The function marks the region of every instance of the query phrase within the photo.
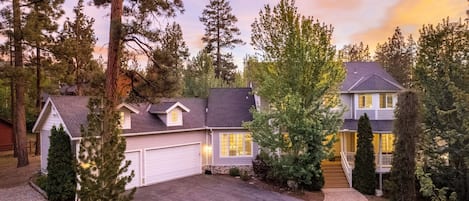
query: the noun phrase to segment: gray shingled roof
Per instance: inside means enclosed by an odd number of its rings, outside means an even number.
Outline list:
[[[160,103],[154,104],[152,104],[149,110],[149,112],[154,114],[165,113],[165,111],[178,102],[172,101],[164,102],[160,101]]]
[[[385,71],[379,63],[375,62],[346,62],[345,65],[347,72],[346,78],[342,84],[341,89],[342,92],[369,91],[398,91],[404,88],[392,77],[392,76]]]
[[[374,132],[392,132],[393,130],[393,120],[370,120],[371,127]],[[348,119],[346,119],[341,129],[342,130],[346,130],[344,129],[355,131],[357,131],[357,128],[358,120]]]
[[[212,127],[242,127],[242,122],[252,121],[252,114],[249,112],[250,108],[255,107],[255,102],[254,97],[251,93],[251,88],[216,88],[210,90],[208,101],[207,126]]]
[[[59,113],[67,128],[72,136],[73,137],[80,137],[81,133],[80,132],[80,125],[86,124],[87,120],[87,115],[89,111],[87,107],[88,103],[89,97],[83,96],[50,96],[52,101]]]
[[[180,98],[176,99],[162,99],[161,102],[178,102],[190,108],[190,112],[183,112],[183,126],[177,126],[167,127],[157,116],[146,111],[150,103],[131,104],[134,108],[138,110],[138,114],[131,113],[131,129],[124,129],[122,133],[138,133],[145,132],[166,131],[180,129],[186,129],[203,128],[205,125],[205,108],[207,104],[207,100],[198,98]],[[87,119],[87,115],[89,111],[87,107],[89,97],[81,96],[52,96],[51,98],[67,128],[73,137],[81,137],[80,129],[80,125],[86,125]]]

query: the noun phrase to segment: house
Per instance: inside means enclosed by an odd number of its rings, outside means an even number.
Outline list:
[[[211,89],[208,99],[198,98],[185,98],[163,99],[158,103],[154,104],[147,103],[135,104],[120,104],[117,108],[121,116],[122,136],[126,137],[127,145],[125,153],[126,159],[132,161],[130,168],[136,173],[134,178],[127,188],[144,186],[191,175],[200,174],[205,170],[209,170],[213,173],[227,173],[229,169],[234,166],[245,169],[250,167],[252,158],[257,154],[258,146],[252,140],[250,133],[241,126],[243,122],[252,120],[252,114],[248,111],[256,105],[250,88],[226,88],[224,89]],[[65,130],[70,136],[73,151],[78,156],[79,142],[81,138],[80,125],[85,125],[88,111],[87,104],[90,97],[74,96],[53,96],[49,97],[32,131],[41,134],[41,171],[46,173],[50,131],[53,126],[63,125]]]
[[[354,164],[354,157],[357,145],[357,125],[359,117],[366,113],[369,118],[374,137],[373,141],[375,157],[376,173],[380,175],[390,172],[392,158],[394,137],[393,130],[394,111],[397,100],[397,93],[404,89],[396,80],[383,69],[379,63],[373,62],[346,62],[345,67],[347,72],[346,77],[340,88],[340,95],[342,104],[347,110],[343,115],[344,123],[338,134],[340,140],[334,144],[334,155],[341,160],[342,167],[344,171],[350,186],[352,186],[352,171]],[[379,189],[382,189],[382,181],[380,180],[380,185]]]
[[[1,118],[0,119],[0,151],[6,151],[13,150],[13,124],[8,121]]]

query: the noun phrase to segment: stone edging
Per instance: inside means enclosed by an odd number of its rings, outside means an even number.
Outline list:
[[[47,195],[47,193],[34,183],[32,180],[33,177],[30,177],[29,182],[28,182],[30,186],[40,194],[47,200],[48,200]]]

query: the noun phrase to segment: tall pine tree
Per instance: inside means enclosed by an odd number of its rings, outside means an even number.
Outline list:
[[[236,16],[232,14],[232,9],[228,0],[210,0],[209,4],[204,8],[202,15],[199,19],[205,25],[205,33],[201,40],[206,44],[205,50],[213,56],[213,58],[215,69],[215,74],[216,78],[221,78],[229,83],[235,79],[233,75],[236,68],[232,61],[232,54],[223,54],[221,50],[228,48],[235,48],[233,47],[244,43],[241,39],[237,38],[240,34],[239,28],[234,25],[237,21]]]
[[[52,50],[58,62],[54,65],[59,69],[63,69],[64,75],[60,80],[64,83],[76,86],[76,90],[78,96],[87,95],[96,95],[95,90],[101,88],[92,85],[93,80],[98,80],[103,71],[97,61],[93,59],[93,55],[92,54],[96,43],[96,39],[93,28],[94,19],[88,17],[83,13],[84,5],[84,0],[79,0],[73,11],[75,15],[74,19],[67,18],[63,25],[63,29],[59,34],[55,42],[56,44]]]
[[[126,142],[124,137],[120,136],[119,116],[114,110],[108,110],[104,103],[105,99],[97,99],[91,98],[88,104],[89,113],[87,118],[88,122],[87,127],[82,129],[82,139],[80,142],[77,170],[79,187],[77,191],[79,199],[84,201],[107,200],[114,200],[123,201],[132,200],[136,190],[134,187],[130,192],[125,192],[125,188],[126,184],[130,183],[134,175],[133,171],[127,176],[123,176],[128,170],[131,161],[124,161],[125,157],[124,152],[126,148]],[[106,116],[111,116],[110,123],[111,131],[105,131],[104,122]],[[111,132],[111,135],[105,136],[104,132]]]
[[[375,163],[373,143],[373,135],[372,130],[369,119],[366,113],[359,118],[357,131],[358,135],[357,144],[357,149],[355,157],[355,165],[352,176],[353,186],[356,189],[360,192],[365,194],[372,195],[375,193],[376,184]]]
[[[394,134],[396,135],[395,144],[395,149],[393,156],[390,182],[391,180],[391,187],[390,192],[391,200],[396,201],[414,201],[416,198],[415,179],[417,144],[420,132],[421,132],[420,125],[420,102],[417,93],[413,91],[404,91],[398,94],[398,101],[396,106],[395,115],[396,119],[394,123]]]
[[[424,154],[422,160],[424,164],[424,171],[432,175],[433,182],[437,188],[448,187],[450,192],[457,192],[457,200],[469,200],[469,145],[469,100],[469,90],[467,86],[469,78],[469,45],[468,24],[461,22],[451,22],[447,19],[436,25],[425,25],[420,31],[420,37],[418,42],[419,48],[415,73],[417,85],[422,90],[424,108],[423,117],[423,135],[421,148]]]
[[[368,45],[364,45],[364,44],[365,43],[361,42],[359,44],[355,44],[345,45],[338,53],[339,58],[344,62],[364,62],[371,61],[371,58]]]
[[[414,65],[415,61],[416,53],[416,45],[412,37],[413,36],[409,36],[406,41],[399,27],[396,28],[392,37],[388,38],[388,41],[381,45],[379,44],[377,45],[375,58],[377,62],[381,63],[384,69],[389,73],[400,83],[407,88],[412,87],[412,69]]]

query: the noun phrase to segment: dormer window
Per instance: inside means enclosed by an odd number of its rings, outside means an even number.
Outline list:
[[[131,129],[131,114],[134,113],[138,114],[139,112],[137,109],[127,104],[123,103],[117,106],[117,110],[119,111],[119,121],[121,129]]]
[[[187,107],[182,104],[178,102],[159,102],[161,103],[151,105],[149,109],[148,110],[149,113],[158,115],[158,116],[168,127],[173,126],[183,126],[183,112],[190,112],[190,111]]]

